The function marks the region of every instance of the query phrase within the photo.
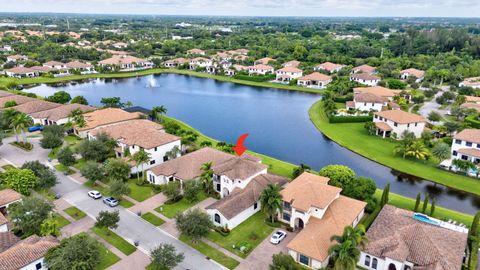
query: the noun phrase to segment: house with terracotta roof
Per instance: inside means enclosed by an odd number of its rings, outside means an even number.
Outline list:
[[[400,77],[402,80],[406,80],[410,77],[412,76],[416,78],[415,81],[415,82],[419,83],[423,80],[425,75],[425,71],[416,69],[414,68],[410,68],[408,69],[402,70],[400,73]]]
[[[480,129],[465,129],[455,135],[451,147],[452,159],[459,159],[471,161],[475,164],[480,164]]]
[[[354,94],[367,93],[376,95],[382,97],[386,98],[390,101],[392,101],[394,97],[400,94],[402,90],[399,90],[391,89],[380,86],[373,86],[371,87],[359,87],[353,88],[353,90]]]
[[[467,104],[468,103],[475,103],[480,104],[480,97],[476,96],[465,96]]]
[[[0,233],[0,269],[5,270],[48,270],[44,263],[44,258],[48,250],[59,245],[60,241],[52,236],[40,237],[36,235],[31,236],[22,240],[21,240],[10,232]]]
[[[256,64],[252,66],[249,66],[248,69],[249,75],[263,75],[270,74],[274,72],[274,68],[271,66],[263,64]]]
[[[89,63],[85,63],[78,61],[72,61],[65,64],[65,65],[67,69],[80,72],[80,74],[87,74],[96,73],[96,72],[93,65]]]
[[[459,106],[462,107],[460,108],[475,110],[478,112],[480,112],[480,103],[476,103],[469,102],[465,103]]]
[[[62,125],[67,123],[72,120],[70,116],[73,110],[79,109],[83,113],[92,112],[97,108],[86,105],[72,103],[74,104],[68,104],[59,106],[54,108],[33,113],[29,114],[33,120],[34,124],[47,125]]]
[[[376,73],[376,68],[369,65],[363,64],[365,65],[362,65],[352,68],[352,74],[357,73],[364,73],[371,74]]]
[[[115,42],[117,43],[113,43],[112,46],[117,49],[124,49],[128,47],[128,44],[124,42]]]
[[[88,138],[88,133],[95,129],[114,125],[122,122],[141,118],[143,114],[136,112],[128,112],[124,110],[117,108],[104,108],[106,109],[97,110],[90,112],[84,114],[85,125],[82,127],[75,127],[73,132],[79,136],[79,137],[84,138]]]
[[[136,57],[129,55],[113,55],[112,57],[98,62],[99,65],[104,67],[117,68],[122,71],[130,71],[146,69],[153,67],[153,63],[144,59]]]
[[[282,64],[282,67],[287,68],[287,67],[291,67],[298,68],[300,66],[301,62],[296,60],[290,60],[292,61],[288,61]]]
[[[28,115],[34,113],[43,111],[48,110],[62,106],[60,105],[62,104],[41,100],[35,99],[35,100],[21,104],[17,105],[18,106],[10,107],[16,111],[24,113]]]
[[[189,69],[193,70],[199,68],[205,68],[211,66],[212,66],[213,62],[212,60],[204,57],[199,57],[191,59],[190,58],[189,65]]]
[[[31,67],[30,68],[36,71],[40,74],[49,73],[54,73],[58,70],[56,69],[45,66],[33,66]]]
[[[425,269],[446,270],[463,269],[462,267],[467,245],[468,230],[425,215],[402,209],[389,205],[385,205],[380,212],[368,230],[366,236],[369,241],[361,251],[360,259],[356,264],[364,269],[379,270],[404,270]]]
[[[281,192],[283,203],[283,208],[279,216],[279,220],[286,223],[299,232],[287,245],[289,255],[293,257],[295,261],[307,267],[314,269],[325,268],[329,261],[329,255],[328,250],[334,243],[329,239],[334,235],[340,235],[346,226],[351,226],[355,227],[360,221],[364,214],[366,203],[340,195],[341,188],[328,185],[329,178],[324,177],[305,172],[299,176],[288,184]]]
[[[61,69],[66,69],[67,67],[65,63],[57,61],[49,61],[44,63],[43,62],[43,66],[48,67],[54,69],[60,70]]]
[[[164,62],[164,66],[168,68],[174,68],[185,64],[189,62],[189,59],[183,58],[173,58],[175,59],[171,59]]]
[[[13,55],[7,56],[6,61],[7,62],[11,62],[16,63],[17,61],[28,60],[28,57],[23,55],[21,55],[15,54],[17,55]]]
[[[350,75],[350,81],[353,81],[364,85],[373,86],[377,86],[381,79],[380,77],[370,73],[354,73]]]
[[[314,67],[314,70],[317,71],[322,71],[322,70],[326,71],[330,73],[334,73],[340,71],[343,67],[344,69],[345,65],[337,64],[330,62],[325,62],[323,63],[318,65]]]
[[[285,67],[277,70],[275,71],[276,75],[276,81],[279,82],[289,82],[292,80],[300,78],[303,74],[303,71],[297,67],[289,66],[290,67]]]
[[[388,104],[389,100],[387,98],[373,94],[369,93],[357,93],[359,94],[354,94],[353,101],[347,101],[346,106],[347,109],[355,109],[361,111],[379,111],[384,110],[382,109],[388,106]]]
[[[259,64],[263,65],[267,65],[271,62],[273,62],[276,60],[269,57],[265,57],[263,58],[259,59],[255,61],[254,60],[254,65],[259,65]]]
[[[192,48],[194,49],[187,50],[187,54],[192,55],[204,55],[206,54],[205,51],[197,48]]]
[[[8,102],[12,102],[12,101],[16,103],[16,105],[20,105],[26,103],[34,101],[38,101],[36,100],[38,99],[21,95],[5,95],[7,96],[0,97],[0,109],[5,109],[5,104]]]
[[[471,87],[476,89],[480,89],[480,77],[469,77],[471,78],[466,78],[461,82],[459,83],[459,87]]]
[[[314,72],[312,73],[298,78],[297,83],[297,85],[306,87],[311,88],[315,88],[322,89],[326,87],[332,80],[332,77],[318,72]]]
[[[36,77],[40,74],[39,73],[38,71],[31,68],[23,67],[15,67],[13,68],[4,70],[4,74],[9,77],[22,78],[29,78]]]
[[[6,189],[0,190],[0,233],[6,232],[9,231],[8,223],[9,223],[6,217],[8,213],[8,207],[13,203],[21,201],[22,197],[21,194],[12,189],[8,188]]]
[[[117,147],[114,149],[118,158],[127,158],[126,153],[132,155],[139,151],[142,149],[150,155],[150,160],[142,165],[132,167],[130,171],[134,174],[142,171],[142,167],[145,170],[162,163],[168,160],[167,152],[168,152],[175,148],[181,149],[181,138],[167,133],[163,130],[163,126],[147,119],[136,119],[122,122],[106,127],[97,128],[88,133],[88,138],[91,140],[95,139],[99,134],[105,134],[117,141]]]
[[[392,137],[397,139],[401,139],[404,132],[409,132],[413,133],[416,138],[420,138],[422,133],[425,129],[426,119],[419,115],[407,112],[400,110],[387,110],[383,111],[374,113],[373,122],[376,127],[376,135],[381,136],[384,138],[388,137]]]

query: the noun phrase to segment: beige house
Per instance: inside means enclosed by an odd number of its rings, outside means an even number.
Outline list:
[[[374,86],[372,87],[361,87],[353,88],[354,95],[355,94],[366,93],[373,94],[379,96],[384,97],[391,101],[393,100],[393,98],[401,93],[401,90],[396,90],[387,88],[380,86]]]
[[[350,81],[353,81],[364,85],[373,86],[377,86],[381,79],[379,76],[374,75],[370,73],[352,73],[350,77]]]
[[[168,60],[164,62],[164,66],[170,68],[174,68],[185,64],[189,62],[189,59],[183,58],[176,58],[174,59]]]
[[[340,71],[343,67],[344,69],[345,65],[337,64],[330,62],[325,62],[314,67],[315,72],[316,71],[320,71],[323,70],[328,72],[330,73],[334,73]]]
[[[89,132],[97,128],[109,126],[122,122],[141,118],[143,114],[136,112],[128,112],[118,108],[107,108],[103,109],[90,112],[84,114],[85,126],[81,127],[75,127],[74,132],[76,134],[82,138],[87,138]]]
[[[415,68],[411,68],[409,69],[401,70],[400,77],[403,80],[407,80],[410,76],[414,76],[416,78],[415,82],[419,83],[423,80],[425,75],[425,71],[416,69]]]
[[[93,65],[89,64],[90,63],[85,63],[78,61],[72,61],[65,64],[66,68],[70,70],[74,70],[78,71],[82,74],[85,74],[96,73]]]
[[[384,138],[389,137],[394,137],[401,140],[403,133],[407,131],[414,134],[416,138],[420,138],[422,133],[425,129],[426,119],[421,116],[416,114],[410,113],[400,110],[385,110],[387,111],[376,112],[373,117],[373,121],[376,127],[376,134]],[[393,136],[391,135],[396,134]]]
[[[302,76],[303,72],[302,70],[292,66],[288,66],[277,70],[275,71],[276,75],[276,81],[281,82],[288,82],[292,80],[300,78]]]
[[[329,76],[318,72],[313,72],[313,73],[300,77],[297,81],[297,85],[306,87],[311,88],[315,88],[322,89],[326,87],[332,80],[332,77]]]
[[[369,65],[363,64],[365,65],[362,65],[352,68],[352,73],[364,73],[371,74],[376,73],[376,68]]]
[[[46,125],[62,125],[67,123],[72,120],[70,118],[71,112],[77,109],[81,110],[83,114],[89,112],[96,110],[97,108],[86,105],[78,104],[72,103],[74,104],[68,104],[59,106],[52,109],[46,110],[41,111],[30,114],[35,124]]]
[[[21,67],[15,67],[13,68],[4,70],[4,73],[6,76],[18,78],[26,78],[37,77],[39,74],[40,73],[36,70],[31,68]]]
[[[101,66],[108,67],[116,67],[123,71],[130,71],[143,69],[152,68],[154,64],[150,62],[144,59],[143,59],[128,55],[115,55],[110,58],[100,61],[97,63]]]
[[[347,226],[351,226],[355,227],[360,221],[364,214],[364,210],[366,203],[340,195],[341,190],[340,188],[328,185],[329,178],[323,177],[305,172],[288,184],[281,192],[283,199],[283,209],[279,216],[280,220],[287,223],[296,230],[301,230],[298,234],[287,246],[289,255],[293,257],[295,261],[307,267],[314,269],[323,268],[327,266],[329,259],[328,249],[334,244],[330,239],[333,235],[341,235],[343,230]]]
[[[274,68],[271,66],[263,64],[258,64],[248,67],[249,76],[250,75],[263,75],[270,74],[274,72]]]
[[[287,68],[287,67],[291,67],[298,68],[300,66],[301,62],[296,60],[292,60],[287,62],[286,62],[282,64],[282,67]]]
[[[471,78],[466,78],[461,82],[459,83],[459,87],[471,87],[476,89],[480,89],[480,77],[469,77]]]

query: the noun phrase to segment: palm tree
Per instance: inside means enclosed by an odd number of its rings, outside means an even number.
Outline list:
[[[17,129],[15,130],[20,130],[22,135],[22,140],[25,145],[26,142],[25,129],[30,125],[32,124],[32,120],[29,116],[24,113],[19,112],[19,113],[16,114],[12,120],[11,124]]]
[[[2,112],[2,119],[9,127],[13,128],[17,142],[19,141],[18,134],[16,128],[16,126],[12,124],[14,117],[19,113],[13,109],[7,109]]]
[[[171,150],[166,152],[166,155],[169,160],[172,159],[174,159],[178,157],[181,152],[180,148],[178,146],[174,146]]]
[[[211,194],[213,191],[213,175],[212,162],[207,162],[202,165],[200,169],[202,173],[201,172],[200,179],[204,185],[204,189],[207,194]]]
[[[450,146],[445,143],[441,142],[437,142],[432,149],[432,155],[440,161],[442,161],[446,159],[449,159],[451,155],[450,148]]]
[[[75,125],[75,126],[80,127],[80,128],[85,127],[86,123],[85,118],[84,120],[83,112],[79,109],[74,109],[76,110],[72,110],[69,116],[73,121]]]
[[[413,157],[420,160],[424,160],[428,158],[430,154],[428,150],[423,143],[424,142],[418,141],[416,141],[412,143],[404,155]]]
[[[334,270],[352,270],[356,269],[356,264],[360,256],[360,252],[357,248],[352,240],[348,240],[342,243],[337,243],[329,248],[329,253],[334,262]]]
[[[150,160],[150,154],[146,152],[145,151],[142,147],[140,150],[135,153],[131,156],[130,160],[134,161],[137,167],[140,166],[141,166],[142,176],[142,181],[144,178],[144,164]],[[140,184],[139,174],[137,171],[137,180]]]
[[[477,168],[474,163],[471,162],[471,161],[459,159],[454,159],[452,163],[452,165],[462,172],[466,173],[470,170],[474,170]]]
[[[262,192],[260,196],[260,200],[262,209],[265,213],[267,213],[270,218],[272,223],[276,222],[275,221],[275,217],[278,211],[281,211],[282,207],[282,196],[280,193],[281,187],[277,184],[269,184]]]
[[[156,106],[152,108],[150,118],[151,116],[152,120],[157,121],[155,120],[159,120],[162,118],[158,118],[158,114],[163,115],[161,114],[166,114],[167,110],[168,109],[164,106],[163,105],[159,106]]]
[[[395,154],[400,154],[404,158],[406,157],[406,153],[410,147],[412,143],[410,140],[401,140],[400,143],[395,146],[394,151]]]

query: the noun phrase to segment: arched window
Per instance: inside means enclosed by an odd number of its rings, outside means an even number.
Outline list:
[[[219,215],[219,214],[216,213],[214,216],[214,219],[216,223],[221,223],[221,219]]]
[[[411,270],[411,267],[407,265],[405,265],[404,268],[404,270]]]
[[[373,258],[372,262],[372,266],[370,266],[374,269],[377,269],[378,260],[375,258]]]
[[[388,268],[388,270],[397,270],[395,265],[392,263],[391,262]]]
[[[369,267],[370,265],[371,257],[367,255],[365,258],[364,265]]]

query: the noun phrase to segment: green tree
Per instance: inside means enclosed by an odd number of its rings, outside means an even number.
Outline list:
[[[363,225],[360,225],[355,228],[348,226],[344,228],[342,235],[336,235],[332,236],[330,240],[337,242],[329,248],[329,253],[331,257],[334,262],[334,269],[339,270],[352,270],[356,269],[356,263],[360,256],[359,246],[364,246],[368,241],[365,235],[365,229]]]
[[[300,164],[300,165],[294,168],[292,174],[292,178],[294,179],[301,175],[303,172],[311,170],[311,168],[309,166],[304,164]]]
[[[57,154],[57,158],[59,162],[60,163],[65,166],[67,167],[71,166],[75,164],[76,160],[71,149],[68,147],[63,147]]]
[[[13,123],[13,120],[18,113],[18,112],[13,109],[7,109],[1,112],[1,114],[2,125],[3,125],[13,129],[16,139],[17,142],[19,142],[18,133],[16,127]]]
[[[184,253],[177,253],[175,248],[172,244],[162,243],[153,249],[150,253],[151,260],[151,264],[154,270],[168,270],[173,269],[180,263],[184,260]]]
[[[144,177],[144,164],[150,161],[151,155],[148,153],[142,148],[140,150],[136,152],[131,156],[131,160],[135,162],[136,168],[141,167],[142,175],[142,181],[140,182],[139,174],[137,171],[137,182],[139,183],[143,183]]]
[[[427,206],[428,208],[429,199],[429,195],[427,194],[426,193],[425,198],[423,203],[422,212],[422,213],[426,214]]]
[[[212,162],[203,163],[200,169],[201,171],[200,180],[203,184],[204,189],[206,193],[210,195],[214,192],[213,187],[213,175]]]
[[[33,172],[37,179],[36,180],[36,184],[35,188],[38,189],[47,189],[53,187],[57,182],[57,178],[54,172],[48,167],[42,164],[37,160],[38,161],[32,161],[26,162],[22,165],[21,169],[29,169]]]
[[[102,162],[106,160],[111,157],[114,157],[115,155],[113,150],[116,145],[116,141],[112,139],[105,134],[98,134],[94,140],[86,140],[79,144],[77,151],[84,159],[98,162]]]
[[[343,195],[356,199],[364,201],[371,199],[376,190],[376,185],[375,181],[370,178],[357,176],[352,181],[348,186],[343,187],[342,194]]]
[[[450,146],[443,142],[436,142],[431,151],[433,156],[440,161],[442,161],[446,159],[449,159],[451,155],[450,148]]]
[[[176,224],[177,229],[184,235],[188,237],[195,243],[202,238],[208,235],[213,225],[209,216],[204,212],[197,208],[195,208],[185,212],[177,214],[175,218]]]
[[[22,136],[22,140],[25,145],[27,142],[26,135],[25,137],[25,132],[26,128],[33,124],[32,120],[29,116],[24,113],[18,112],[13,118],[11,124],[12,127],[15,127],[15,130],[20,131]],[[17,141],[18,143],[18,139],[17,137]]]
[[[72,110],[69,115],[69,120],[73,121],[73,126],[80,128],[82,128],[86,126],[86,121],[84,117],[83,112],[81,109],[77,108],[77,109]]]
[[[40,142],[41,147],[45,149],[52,149],[58,147],[62,145],[64,140],[64,130],[63,126],[57,125],[48,125],[50,126],[45,126],[43,131],[42,132],[43,136]]]
[[[184,185],[183,192],[184,197],[187,201],[192,202],[194,202],[198,200],[198,195],[201,191],[202,187],[201,188],[201,183],[197,180],[191,179],[193,180],[186,181]]]
[[[7,186],[24,195],[30,195],[30,189],[34,188],[37,184],[37,178],[32,170],[28,169],[21,169],[13,168],[6,171],[3,175],[3,183]]]
[[[53,94],[53,95],[46,98],[46,100],[57,103],[64,104],[68,103],[71,99],[71,98],[70,94],[64,91],[58,91]]]
[[[23,237],[27,237],[34,234],[40,234],[41,225],[48,217],[49,219],[50,214],[53,209],[53,205],[49,202],[45,200],[39,198],[33,197],[24,197],[22,201],[14,203],[9,206],[9,214],[12,222],[14,226],[14,230],[21,232]]]
[[[282,210],[282,195],[280,194],[281,188],[278,184],[269,184],[262,192],[260,196],[260,201],[263,213],[264,211],[270,219],[274,224],[277,213]]]
[[[464,173],[466,173],[470,170],[475,170],[476,168],[475,164],[470,161],[466,160],[459,159],[455,159],[452,161],[452,165],[457,169]]]
[[[167,110],[167,108],[165,106],[161,105],[162,106],[157,106],[153,107],[151,111],[150,116],[151,117],[153,121],[161,121],[162,118],[158,116],[161,115],[166,114]]]
[[[330,178],[329,184],[338,187],[342,188],[351,184],[355,176],[355,174],[353,170],[346,166],[342,165],[329,165],[325,167],[324,167],[319,171],[319,175]]]
[[[114,181],[114,180],[118,181],[125,182],[130,178],[131,172],[130,167],[124,160],[111,158],[112,159],[108,159],[104,168],[106,175],[110,181]]]
[[[427,119],[433,122],[437,122],[441,120],[442,118],[443,117],[439,113],[435,111],[431,111],[428,115]]]
[[[88,180],[92,182],[99,181],[103,181],[104,177],[105,179],[104,171],[103,167],[98,163],[93,161],[87,161],[80,171],[82,175],[83,176]]]
[[[407,156],[413,157],[417,159],[422,160],[429,159],[427,158],[431,155],[430,154],[428,150],[425,146],[422,141],[414,141],[407,150],[405,154]]]
[[[475,251],[478,251],[480,245],[479,232],[478,230],[480,218],[480,211],[475,215],[468,233],[468,242],[470,253],[470,255],[468,259],[468,268],[469,270],[473,270],[477,269],[478,253]]]
[[[84,96],[78,95],[80,96],[76,96],[69,102],[73,104],[78,104],[89,105],[88,102]]]
[[[40,235],[43,236],[48,236],[50,235],[58,237],[61,233],[60,234],[60,229],[58,223],[58,221],[52,216],[50,216],[50,217],[44,220],[43,222],[40,226]]]
[[[419,207],[420,205],[421,199],[421,195],[419,192],[416,197],[416,200],[414,208],[414,212],[418,212]]]
[[[110,107],[111,108],[122,108],[124,105],[121,101],[120,97],[105,97],[100,99],[102,100],[100,101],[104,106],[106,108]]]
[[[120,180],[112,180],[109,184],[109,191],[110,195],[118,199],[119,200],[121,200],[123,195],[128,195],[131,191],[131,190],[127,183],[124,182]]]
[[[178,201],[181,197],[181,191],[180,182],[176,181],[172,181],[170,182],[164,186],[163,190],[163,194],[170,200],[168,201],[174,202]]]
[[[295,261],[291,255],[280,253],[278,254],[274,254],[272,257],[272,262],[269,267],[270,270],[302,270],[302,267],[298,264]]]
[[[430,212],[430,216],[433,216],[434,212],[435,212],[436,202],[435,198],[432,198]]]
[[[376,128],[375,124],[371,121],[367,121],[366,123],[365,121],[364,127],[367,131],[369,135],[375,135],[377,129]]]
[[[12,100],[5,102],[4,107],[5,108],[9,108],[17,106],[17,102],[13,100]]]
[[[94,269],[100,264],[100,245],[96,240],[90,237],[85,233],[81,233],[79,234],[62,240],[59,246],[53,248],[48,251],[45,257],[45,266],[51,270]]]
[[[95,226],[101,228],[116,229],[118,226],[118,222],[120,221],[119,210],[108,212],[110,211],[100,211],[97,217],[96,218],[97,222],[96,220]],[[109,230],[107,233],[110,234]]]
[[[381,206],[382,207],[388,203],[389,199],[389,195],[390,183],[388,183],[383,190],[382,195],[380,202]]]
[[[169,160],[177,158],[181,153],[181,151],[179,147],[178,146],[174,146],[172,149],[166,152],[166,155],[168,159]]]

